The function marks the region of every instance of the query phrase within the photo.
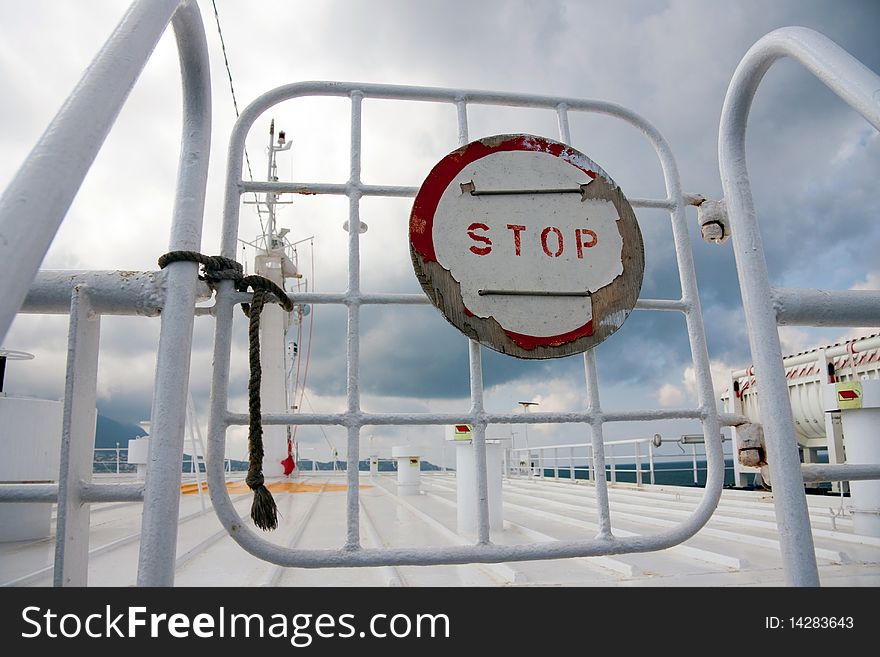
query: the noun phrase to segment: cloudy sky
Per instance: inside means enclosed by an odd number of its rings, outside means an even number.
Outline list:
[[[804,25],[826,34],[875,71],[880,71],[880,4],[869,0],[547,2],[216,0],[240,108],[271,87],[300,80],[344,80],[517,92],[609,100],[627,106],[652,122],[672,145],[686,191],[721,198],[716,152],[718,122],[727,84],[740,58],[760,36],[783,25]],[[880,287],[880,199],[875,186],[880,172],[880,137],[865,121],[792,61],[774,65],[755,99],[748,132],[749,165],[773,283],[839,289]],[[174,40],[169,30],[158,45],[44,261],[43,268],[151,270],[167,247],[181,122],[179,80]],[[4,187],[127,7],[125,0],[32,0],[26,3],[4,0],[0,27],[0,185]],[[467,342],[431,307],[364,308],[361,339],[363,407],[372,411],[462,411],[468,408]],[[614,409],[690,405],[692,400],[690,357],[682,316],[636,311],[619,331],[597,349],[603,407]],[[364,105],[363,181],[418,186],[435,162],[458,145],[453,107],[368,101]],[[263,179],[269,118],[286,131],[294,149],[278,157],[281,180],[344,182],[348,176],[348,102],[344,99],[306,99],[282,104],[259,120],[247,143],[256,179]],[[99,409],[115,419],[134,422],[149,416],[158,319],[105,318],[102,327]],[[689,219],[717,396],[721,396],[727,371],[751,362],[731,246],[702,243],[692,208]],[[582,357],[526,362],[483,351],[488,409],[503,412],[518,410],[517,400],[536,400],[544,411],[583,409],[585,402]],[[300,240],[299,265],[316,292],[345,291],[345,197],[303,196],[281,209],[278,222]],[[639,132],[606,117],[571,115],[572,144],[602,166],[631,198],[664,196],[659,162]],[[361,213],[370,230],[362,237],[362,288],[368,292],[418,292],[407,247],[408,199],[364,199]],[[6,390],[58,398],[62,395],[67,318],[20,316],[1,346],[33,352],[35,361],[10,364]],[[340,411],[345,405],[345,312],[322,305],[315,310],[304,411]],[[214,130],[202,252],[218,253],[226,144],[235,118],[211,2],[201,1],[212,65]],[[644,297],[676,298],[680,293],[668,218],[662,211],[638,211],[646,252]],[[553,112],[471,107],[470,139],[515,131],[558,137]],[[191,388],[204,425],[210,381],[212,320],[198,317]],[[424,445],[438,462],[442,429],[396,430],[378,427],[364,431],[384,453],[406,439]],[[839,340],[847,330],[784,329],[781,334],[786,352]],[[231,395],[236,409],[245,409],[244,324],[238,320]],[[609,425],[606,435],[618,438],[689,431],[685,423]],[[326,459],[328,441],[342,449],[345,435],[336,429],[305,428],[298,438]],[[535,427],[528,434],[532,444],[585,440],[582,427]],[[253,206],[243,208],[240,238],[253,239],[260,230]],[[244,436],[232,434],[232,456],[244,455]]]

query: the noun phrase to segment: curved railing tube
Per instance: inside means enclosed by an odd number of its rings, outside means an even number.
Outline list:
[[[188,395],[194,313],[198,290],[197,285],[198,265],[191,262],[175,262],[168,265],[167,296],[162,312],[151,420],[150,466],[147,470],[137,584],[144,586],[173,586],[178,523],[170,520],[178,517],[180,501],[179,491]],[[182,141],[169,250],[200,251],[211,137],[211,94],[210,71],[206,35],[196,2],[185,2],[174,15],[172,22],[178,48],[182,82],[183,110]]]
[[[787,585],[816,586],[819,580],[787,385],[782,366],[782,354],[777,328],[777,317],[746,166],[745,132],[752,101],[763,76],[774,62],[783,57],[790,57],[798,61],[880,131],[880,78],[832,41],[815,31],[797,26],[773,31],[761,39],[749,50],[736,69],[724,101],[719,132],[719,160],[723,189],[731,226],[733,243],[755,374],[760,381],[760,402],[773,486],[776,515]]]
[[[169,23],[173,23],[179,54],[183,86],[183,124],[177,183],[169,250],[200,250],[203,214],[210,149],[211,111],[210,76],[206,37],[197,4],[192,0],[136,0],[130,7],[0,198],[0,338],[5,336],[68,209],[138,77]],[[143,585],[164,586],[173,584],[177,528],[176,520],[178,513],[180,472],[196,292],[197,264],[178,262],[168,267],[153,399],[151,461],[144,494],[144,511],[138,582]]]
[[[24,162],[0,198],[0,342],[5,335],[26,294],[39,266],[83,180],[155,46],[178,7],[180,0],[138,0],[132,4]]]

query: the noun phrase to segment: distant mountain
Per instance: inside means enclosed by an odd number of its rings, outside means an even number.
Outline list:
[[[115,448],[118,442],[121,448],[128,448],[128,440],[146,435],[145,431],[137,425],[123,423],[112,419],[98,413],[95,438],[95,447],[100,448]]]

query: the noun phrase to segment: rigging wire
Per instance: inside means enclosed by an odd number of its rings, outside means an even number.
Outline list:
[[[331,451],[331,456],[335,448],[326,433],[322,425],[317,425],[321,432]],[[314,408],[309,398],[305,396],[305,392],[303,390],[303,397],[305,401],[308,405],[311,412],[315,413]]]
[[[298,324],[297,341],[297,360],[292,397],[293,406],[297,407],[297,394],[299,390],[300,380],[300,375],[302,360],[302,355],[300,351],[302,346],[303,326],[303,316],[300,308],[300,315]],[[306,283],[305,291],[308,292],[308,287]],[[294,427],[294,437],[296,432],[296,427]]]
[[[313,336],[313,329],[315,310],[315,304],[312,304],[309,316],[308,343],[303,373],[302,386],[300,392],[300,400],[298,406],[301,407],[305,392],[305,387],[308,373]],[[314,238],[310,242],[311,251],[310,278],[312,286],[313,293],[315,289],[314,278]],[[295,438],[297,429],[299,425],[294,425],[293,438]],[[297,384],[298,382],[298,371],[297,373]]]
[[[293,386],[288,389],[289,395],[288,402],[292,409],[296,410],[298,388],[302,357],[300,351],[302,345],[303,327],[303,319],[302,308],[300,306],[298,312],[296,344],[296,351],[294,360],[296,361],[296,372],[292,382]],[[291,246],[295,269],[299,272],[299,260],[297,246]],[[296,279],[296,294],[302,293],[304,283],[303,279]],[[290,371],[287,375],[287,382],[290,383],[290,379],[294,368],[294,363],[291,361]],[[307,280],[305,283],[305,292],[308,293]],[[296,428],[295,426],[291,437],[295,436]]]
[[[297,322],[297,334],[295,344],[295,350],[294,357],[291,362],[289,370],[286,374],[288,384],[294,373],[294,359],[296,362],[296,375],[293,379],[293,385],[291,389],[291,398],[288,402],[292,402],[295,407],[296,402],[299,380],[299,374],[301,359],[299,351],[302,343],[303,328],[302,327],[302,317],[300,316]],[[292,410],[298,410],[295,408]]]
[[[240,115],[231,71],[216,0],[212,0],[212,4],[231,94],[234,109],[237,119]],[[305,384],[309,366],[314,320],[314,305],[312,305],[309,322],[308,337],[308,344],[305,364],[303,368],[303,377],[300,392],[300,400],[296,407],[300,407],[305,393]],[[266,231],[258,197],[254,192],[254,199],[262,233],[265,235]],[[297,358],[297,369],[293,392],[293,398],[295,403],[297,389],[300,385],[299,377],[301,358]],[[248,151],[245,145],[244,153],[249,179],[253,181],[253,174]],[[314,291],[314,240],[311,240],[311,264],[312,286]],[[298,332],[297,349],[299,351],[302,335],[302,324],[300,320]],[[298,425],[295,425],[290,440],[295,440]]]
[[[303,373],[302,388],[300,398],[300,404],[302,401],[302,396],[304,395],[306,382],[309,368],[311,350],[313,338],[313,328],[315,312],[315,304],[312,304],[311,310],[309,318],[308,343]],[[314,240],[310,240],[311,251],[310,264],[310,277],[313,293],[315,289],[314,272]]]
[[[233,79],[227,53],[225,42],[222,31],[218,9],[215,0],[212,0],[212,4],[223,56],[225,66],[228,78],[230,90],[236,118],[240,117],[233,81]],[[259,200],[256,193],[254,192],[255,207],[257,211],[260,223],[262,233],[265,234],[265,229],[262,217],[262,211],[259,205]],[[249,178],[252,182],[254,180],[247,147],[245,145],[244,152]]]

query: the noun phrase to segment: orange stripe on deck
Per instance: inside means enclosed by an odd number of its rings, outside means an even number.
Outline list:
[[[347,486],[343,484],[320,484],[296,482],[269,482],[266,487],[273,493],[292,493],[315,492],[337,492],[347,490]],[[244,481],[226,482],[227,490],[231,493],[236,494],[245,493],[250,491]],[[181,495],[198,494],[199,486],[195,482],[181,485]],[[203,490],[208,490],[207,482],[202,482],[201,486]],[[360,485],[359,489],[367,489],[373,487],[369,485]]]
[[[183,484],[180,486],[181,494],[185,495],[194,494],[198,493],[199,485],[195,483],[189,483],[187,484]],[[201,486],[203,490],[207,490],[207,483],[202,481]]]

